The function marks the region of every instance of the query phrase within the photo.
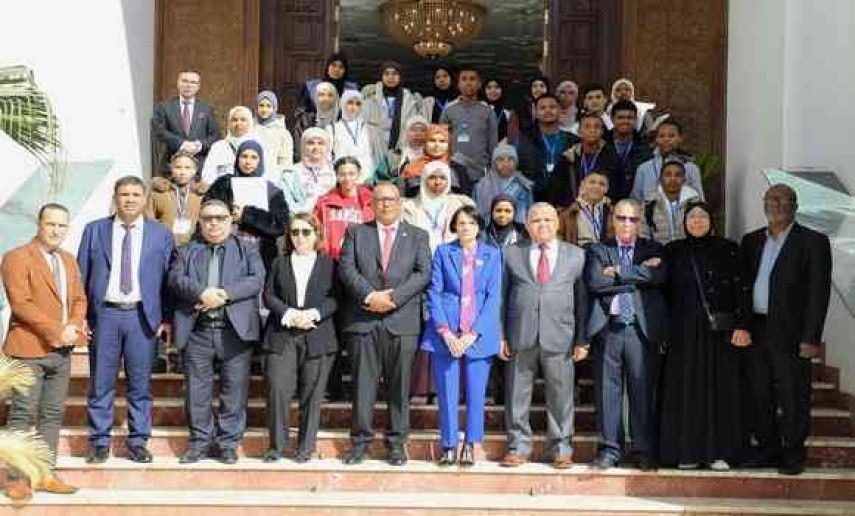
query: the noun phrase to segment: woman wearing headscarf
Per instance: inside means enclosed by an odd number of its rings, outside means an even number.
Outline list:
[[[486,226],[483,232],[482,237],[485,241],[502,249],[508,246],[513,245],[528,239],[528,235],[524,223],[516,222],[515,206],[516,200],[514,197],[504,194],[500,194],[494,197],[490,205],[490,215]]]
[[[315,88],[322,82],[326,82],[331,84],[335,87],[339,97],[343,95],[346,90],[358,90],[358,84],[348,79],[349,65],[344,53],[335,52],[326,60],[324,77],[311,79],[306,82],[302,89],[298,106],[302,107],[304,111],[313,112],[316,110],[315,103]]]
[[[406,127],[409,120],[416,116],[423,115],[423,99],[419,93],[414,93],[402,86],[402,69],[399,63],[392,61],[385,61],[380,68],[381,79],[377,83],[366,85],[361,91],[364,103],[364,117],[371,131],[373,156],[375,163],[379,162],[388,151],[397,147],[401,134],[401,130]]]
[[[407,122],[397,148],[387,151],[377,166],[376,176],[377,180],[397,182],[406,166],[424,156],[426,133],[429,122],[423,116],[419,115],[413,117]]]
[[[314,95],[315,111],[307,111],[300,107],[296,110],[293,134],[295,141],[301,141],[302,135],[306,130],[312,127],[320,128],[334,132],[334,126],[340,117],[339,102],[339,96],[336,88],[332,83],[322,82],[314,88]],[[301,149],[295,147],[294,162],[299,162]]]
[[[264,148],[266,158],[265,169],[269,176],[278,178],[284,169],[292,165],[293,161],[294,145],[292,136],[286,127],[284,116],[278,113],[279,104],[277,96],[272,91],[264,90],[256,96],[256,122],[255,131],[258,139]]]
[[[491,169],[474,187],[472,196],[480,214],[485,220],[489,220],[493,200],[496,196],[504,194],[514,199],[515,221],[524,224],[529,207],[533,204],[532,181],[525,177],[517,168],[518,161],[516,149],[512,145],[501,143],[494,149]]]
[[[456,99],[459,94],[455,86],[454,71],[448,66],[444,65],[440,65],[434,68],[433,86],[424,99],[424,107],[423,111],[430,119],[431,123],[439,123],[440,117],[446,106],[452,101]]]
[[[559,83],[555,91],[556,96],[559,101],[559,124],[562,130],[571,131],[577,120],[578,110],[579,87],[574,81],[566,80]]]
[[[518,137],[518,127],[515,128],[509,127],[510,121],[514,113],[506,101],[504,83],[499,79],[494,77],[490,77],[482,84],[482,95],[485,100],[493,109],[497,119],[498,127],[498,140],[501,141],[507,139],[513,143]]]
[[[707,204],[698,202],[689,206],[683,221],[687,237],[669,244],[665,247],[665,258],[668,268],[665,290],[669,313],[669,330],[670,340],[665,360],[663,380],[661,440],[659,462],[663,465],[687,468],[707,467],[717,470],[729,469],[740,449],[742,437],[740,418],[740,348],[749,345],[750,289],[741,274],[739,249],[736,243],[716,235],[713,223],[713,213]]]
[[[257,243],[266,269],[269,270],[271,264],[278,254],[276,240],[283,235],[288,221],[289,212],[281,190],[268,181],[265,182],[267,193],[267,207],[247,204],[240,204],[241,200],[235,198],[233,185],[235,181],[247,178],[264,178],[264,153],[261,144],[254,140],[246,140],[237,149],[237,156],[233,165],[233,173],[222,176],[213,183],[205,195],[203,202],[209,199],[218,199],[230,206],[236,228],[236,234],[241,241]]]
[[[655,130],[654,121],[652,114],[656,104],[636,100],[635,93],[635,88],[633,82],[626,78],[620,78],[614,82],[611,89],[610,104],[607,110],[607,114],[611,116],[611,108],[618,101],[625,100],[633,102],[637,109],[637,119],[636,128],[641,134],[645,135],[650,131]],[[664,120],[669,115],[665,115]]]
[[[328,128],[333,144],[332,154],[335,160],[348,156],[354,157],[359,161],[361,173],[359,182],[373,184],[375,175],[375,164],[373,160],[369,133],[367,125],[362,115],[363,103],[361,95],[358,91],[346,90],[340,101],[341,119]]]
[[[425,132],[424,152],[421,157],[408,163],[402,167],[399,177],[399,186],[405,197],[416,197],[420,190],[424,171],[427,165],[435,161],[441,162],[450,167],[450,190],[456,193],[468,194],[472,189],[466,168],[463,164],[452,161],[450,154],[450,134],[447,126],[440,124],[429,124]]]
[[[543,95],[551,92],[550,80],[544,75],[537,75],[530,80],[524,99],[523,104],[518,114],[518,122],[520,133],[525,133],[537,125],[536,112],[536,105],[537,99]]]
[[[286,170],[280,184],[289,208],[292,213],[306,212],[311,213],[318,198],[336,186],[336,175],[330,163],[331,140],[328,132],[321,128],[310,127],[301,135],[301,160],[290,168]]]
[[[250,109],[244,106],[236,106],[231,108],[228,114],[228,128],[226,137],[213,144],[205,161],[201,174],[202,181],[210,185],[219,177],[231,174],[233,170],[238,148],[245,141],[256,138],[254,131],[254,118]]]

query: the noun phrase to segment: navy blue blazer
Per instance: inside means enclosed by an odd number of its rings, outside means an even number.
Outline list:
[[[174,248],[174,238],[170,230],[158,222],[146,219],[143,228],[143,238],[139,268],[139,281],[143,311],[150,331],[155,332],[164,319],[168,320],[170,307],[163,302],[167,275],[170,261]],[[112,264],[112,246],[114,215],[90,222],[85,226],[77,254],[77,258],[88,302],[87,318],[91,327],[95,327],[97,316],[103,308]]]
[[[462,291],[463,250],[458,240],[437,247],[432,261],[431,278],[427,292],[428,315],[429,319],[422,338],[421,348],[427,351],[449,355],[449,350],[438,331],[440,327],[446,326],[457,335],[460,331],[460,306]],[[478,334],[477,341],[466,350],[466,355],[473,358],[483,358],[498,354],[501,339],[500,318],[500,311],[502,300],[502,257],[500,249],[480,241],[476,250],[474,283],[475,287],[475,318],[472,325],[472,331]]]
[[[222,288],[228,293],[229,301],[225,307],[225,313],[236,333],[242,341],[249,343],[259,340],[260,334],[259,298],[265,280],[265,270],[257,245],[240,241],[233,235],[224,244],[223,266],[221,270]],[[194,241],[178,249],[169,272],[169,288],[176,301],[174,320],[174,341],[179,350],[186,345],[199,313],[194,307],[203,291],[207,288],[208,261],[210,254],[208,245],[203,242]]]

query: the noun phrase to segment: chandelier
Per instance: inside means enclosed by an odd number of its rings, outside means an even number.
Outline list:
[[[379,7],[382,24],[392,39],[398,44],[411,47],[420,57],[437,58],[446,56],[456,47],[465,47],[481,31],[487,11],[482,2],[471,0],[388,0],[382,2]]]

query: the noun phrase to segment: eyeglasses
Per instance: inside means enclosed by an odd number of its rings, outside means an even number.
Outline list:
[[[314,230],[305,228],[296,228],[290,230],[290,235],[293,237],[303,236],[304,237],[308,237],[314,234]]]
[[[640,217],[636,216],[631,216],[615,215],[615,219],[619,222],[626,223],[636,224],[640,221]]]
[[[218,223],[225,223],[230,217],[226,215],[208,215],[206,216],[201,216],[200,219],[203,223],[207,224]]]

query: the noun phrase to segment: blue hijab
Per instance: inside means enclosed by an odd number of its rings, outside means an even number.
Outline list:
[[[260,143],[254,140],[246,140],[238,147],[234,164],[234,170],[233,174],[238,177],[245,177],[246,175],[242,173],[239,167],[239,163],[240,155],[246,150],[253,150],[257,152],[259,156],[259,161],[258,166],[252,175],[252,177],[264,177],[264,154],[263,149]]]
[[[256,98],[256,109],[262,100],[267,100],[271,103],[272,109],[271,117],[265,118],[257,117],[259,124],[266,125],[276,119],[279,106],[278,99],[275,93],[269,90],[259,92]]]

